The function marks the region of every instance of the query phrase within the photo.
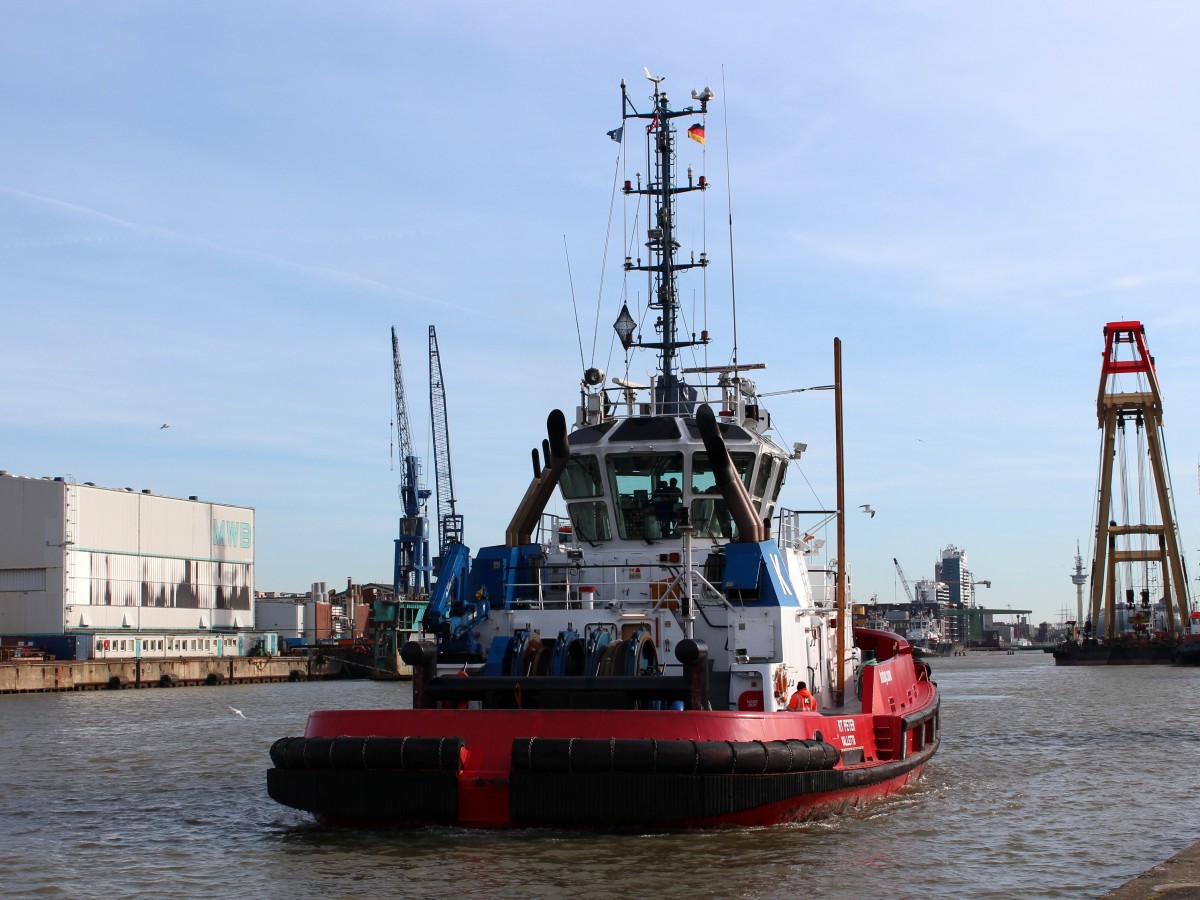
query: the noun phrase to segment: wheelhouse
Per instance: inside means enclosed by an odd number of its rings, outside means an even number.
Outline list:
[[[576,540],[594,545],[613,540],[647,542],[678,538],[681,523],[691,521],[693,537],[724,541],[738,538],[737,526],[721,493],[693,418],[654,416],[607,421],[579,429],[570,435],[571,455],[559,483]],[[787,456],[779,447],[731,422],[721,427],[732,461],[760,519],[771,519],[787,474]]]

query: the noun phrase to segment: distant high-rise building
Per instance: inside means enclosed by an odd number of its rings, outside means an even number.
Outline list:
[[[935,563],[935,579],[944,591],[943,600],[952,607],[974,606],[974,594],[973,579],[967,564],[967,555],[965,550],[961,550],[953,545],[948,545],[941,553],[939,561]],[[969,616],[965,614],[957,615],[948,610],[946,614],[946,621],[950,638],[953,642],[965,644],[972,636]]]
[[[967,564],[967,552],[949,544],[941,553],[940,561],[935,564],[935,577],[938,582],[945,585],[947,590],[946,602],[953,605],[973,605],[975,597],[972,575]]]

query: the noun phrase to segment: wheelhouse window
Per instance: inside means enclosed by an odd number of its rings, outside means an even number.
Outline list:
[[[623,539],[657,539],[675,534],[678,522],[678,512],[682,507],[683,453],[615,455],[607,458],[607,466],[616,515],[618,534]]]
[[[595,542],[609,540],[611,536],[611,528],[606,504],[602,502],[580,502],[568,504],[568,513],[572,524],[573,532],[577,539],[586,542]]]
[[[725,501],[721,495],[706,452],[699,452],[692,455],[691,487],[693,496],[691,507],[691,516],[695,537],[732,539],[737,537],[737,529]],[[748,491],[755,458],[754,453],[734,452],[730,456],[736,470]]]
[[[785,482],[788,470],[787,463],[779,467],[779,477],[771,493],[770,500],[772,504],[777,502]]]
[[[595,455],[571,456],[563,472],[560,481],[561,490],[565,499],[572,499],[590,497],[597,497],[602,495],[603,484],[600,466]]]
[[[785,481],[789,467],[786,460],[779,460],[776,466],[776,473],[763,498],[762,514],[764,518],[774,516],[777,508],[777,503]]]
[[[774,470],[774,458],[764,453],[760,459],[752,493],[753,499],[759,507],[760,512],[764,512],[769,503],[763,501],[767,494],[767,488]]]
[[[703,452],[693,453],[692,460],[692,470],[691,487],[694,494],[719,494],[714,473],[709,462],[707,453]],[[750,487],[750,477],[755,457],[753,453],[733,452],[729,456],[748,491]]]
[[[729,511],[726,501],[719,496],[693,499],[691,505],[691,515],[694,537],[700,538],[705,537],[709,538],[734,539],[738,536],[738,529]]]

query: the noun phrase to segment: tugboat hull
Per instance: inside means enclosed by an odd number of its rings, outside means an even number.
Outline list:
[[[821,818],[891,794],[917,780],[939,744],[937,702],[921,714],[887,717],[717,712],[442,710],[345,711],[313,713],[307,734],[367,734],[373,738],[284,738],[271,750],[276,767],[268,772],[268,792],[278,802],[313,813],[323,824],[359,827],[411,827],[442,825],[476,828],[566,827],[636,829],[649,827],[694,828],[779,824]],[[838,731],[860,745],[843,754],[829,740],[841,742]],[[390,758],[370,747],[387,741],[390,735]]]
[[[708,709],[702,686],[707,665],[702,651],[681,677],[608,678],[603,695],[683,696],[682,708],[430,708],[444,703],[456,707],[469,695],[478,703],[507,705],[514,696],[531,705],[564,696],[557,679],[431,676],[420,645],[407,645],[405,655],[414,665],[414,710],[324,710],[310,715],[304,736],[279,739],[272,748],[267,790],[277,802],[309,812],[325,824],[360,827],[415,827],[435,825],[481,828],[551,827],[625,829],[768,825],[820,818],[892,794],[918,779],[940,743],[940,697],[926,665],[914,663],[908,645],[890,634],[860,631],[858,637],[886,658],[861,668],[862,711],[853,713],[716,711]],[[597,691],[597,679],[584,679],[584,694]],[[630,700],[643,707],[656,701]]]

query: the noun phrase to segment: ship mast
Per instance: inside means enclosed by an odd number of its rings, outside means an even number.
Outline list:
[[[677,259],[678,244],[674,229],[674,199],[676,195],[707,188],[707,180],[702,174],[695,183],[689,167],[687,186],[677,186],[674,182],[675,131],[672,121],[676,118],[706,114],[707,102],[714,96],[708,88],[691,94],[701,105],[672,110],[668,96],[661,88],[662,77],[652,76],[647,70],[646,77],[654,84],[653,109],[648,113],[638,113],[630,102],[625,81],[621,82],[623,109],[623,130],[628,120],[647,120],[648,162],[652,168],[644,187],[639,174],[636,186],[628,180],[624,184],[623,193],[647,196],[647,261],[625,257],[625,270],[647,272],[649,280],[648,307],[660,313],[654,327],[661,339],[654,342],[637,341],[640,347],[659,350],[660,366],[654,397],[655,412],[664,416],[684,413],[682,387],[677,373],[679,349],[708,343],[708,334],[702,333],[699,339],[680,339],[678,320],[679,310],[676,277],[679,272],[696,267],[707,267],[707,254],[702,252],[699,259],[685,262]]]

